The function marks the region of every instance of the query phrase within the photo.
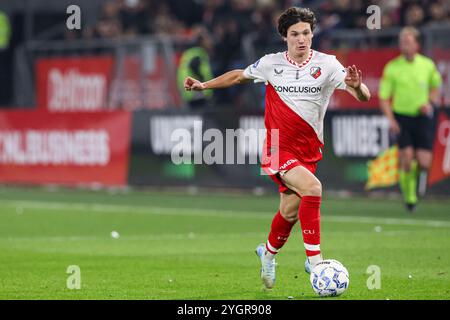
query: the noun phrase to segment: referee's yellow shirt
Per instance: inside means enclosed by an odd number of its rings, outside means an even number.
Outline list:
[[[441,76],[438,71],[433,61],[429,58],[420,54],[416,54],[412,62],[410,62],[402,55],[390,61],[384,68],[379,90],[379,98],[385,100],[392,98],[392,107],[394,112],[406,116],[418,116],[420,113],[420,107],[429,102],[429,95],[431,89],[440,87],[442,82]]]

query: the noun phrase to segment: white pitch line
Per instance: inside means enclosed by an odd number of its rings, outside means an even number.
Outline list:
[[[415,226],[440,227],[446,228],[450,228],[450,221],[428,220],[411,219],[393,218],[378,218],[359,216],[361,217],[349,216],[324,216],[325,221],[334,222],[344,222],[355,223],[374,224],[394,225]]]
[[[172,215],[177,216],[181,215],[211,217],[230,218],[239,218],[244,219],[248,218],[257,219],[270,219],[273,213],[267,212],[243,211],[220,210],[214,209],[179,208],[134,206],[78,203],[53,202],[35,201],[23,201],[1,200],[0,203],[12,207],[26,209],[63,210],[81,211],[86,213],[93,212],[99,212],[134,213],[158,215]],[[361,216],[345,216],[338,215],[334,216],[322,216],[322,221],[328,222],[347,223],[377,224],[384,225],[421,226],[429,227],[446,228],[450,228],[450,221],[391,218],[381,218]]]
[[[188,240],[221,239],[241,239],[244,237],[266,237],[268,233],[262,232],[245,232],[241,233],[227,233],[223,234],[211,233],[185,233],[163,234],[130,235],[126,234],[121,236],[120,240],[115,240],[106,234],[103,236],[84,235],[70,236],[59,236],[37,237],[0,237],[0,240],[15,241],[51,241],[55,242],[76,241],[88,241],[99,240],[108,241],[114,243],[119,243],[125,240]]]
[[[135,213],[139,213],[157,215],[173,215],[177,216],[181,215],[200,216],[211,217],[211,216],[228,218],[232,217],[249,218],[262,218],[267,219],[268,215],[268,212],[259,213],[254,211],[239,211],[239,212],[228,210],[203,209],[191,208],[180,208],[160,207],[150,206],[146,207],[142,206],[112,205],[103,204],[56,202],[32,201],[8,201],[1,201],[0,203],[4,203],[9,206],[33,209],[54,210],[66,210],[81,211],[89,213],[89,211],[98,212]]]

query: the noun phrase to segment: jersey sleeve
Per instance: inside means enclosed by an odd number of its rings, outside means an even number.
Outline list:
[[[387,100],[391,98],[393,89],[393,81],[391,69],[389,64],[384,67],[384,68],[382,76],[380,82],[378,95],[380,99]]]
[[[442,84],[442,78],[439,72],[436,67],[436,66],[432,61],[432,69],[430,79],[430,87],[433,89],[440,87]]]
[[[267,61],[266,55],[258,60],[254,63],[250,65],[244,70],[243,74],[245,78],[249,79],[253,79],[255,83],[262,82],[266,83],[268,82],[267,71],[266,73],[267,68],[266,63],[267,65]]]
[[[332,87],[336,89],[344,90],[348,87],[345,83],[345,79],[347,74],[347,72],[344,66],[334,57],[331,63],[331,68],[332,72],[330,76],[330,82]]]

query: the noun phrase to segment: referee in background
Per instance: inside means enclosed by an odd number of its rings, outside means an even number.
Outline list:
[[[422,171],[420,184],[424,183],[423,190],[426,184],[426,172],[430,169],[432,158],[432,147],[434,135],[434,106],[439,102],[439,88],[442,82],[441,77],[433,61],[424,55],[419,54],[420,46],[420,34],[418,30],[412,27],[404,27],[399,34],[399,47],[401,55],[388,62],[384,68],[379,90],[380,106],[389,121],[391,133],[396,136],[399,149],[399,183],[407,209],[412,213],[415,209],[418,201],[417,192],[417,183],[420,170]]]

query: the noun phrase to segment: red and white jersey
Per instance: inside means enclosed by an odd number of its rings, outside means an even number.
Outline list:
[[[277,147],[270,143],[270,129],[279,129],[279,146],[281,150],[290,152],[303,162],[316,162],[322,158],[323,136],[323,121],[330,98],[335,89],[346,89],[345,79],[346,75],[345,69],[335,56],[322,53],[311,49],[308,59],[301,64],[296,63],[289,58],[287,51],[266,55],[244,70],[244,76],[257,82],[264,82],[266,86],[266,100],[265,123],[268,134],[268,144],[271,148]]]

